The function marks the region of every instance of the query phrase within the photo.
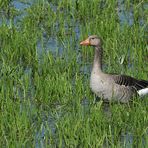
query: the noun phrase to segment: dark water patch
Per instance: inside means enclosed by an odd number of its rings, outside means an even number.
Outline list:
[[[11,1],[10,0],[9,4],[6,5],[8,6],[3,6],[6,8],[2,8],[0,12],[0,13],[2,17],[0,19],[0,24],[1,26],[4,22],[5,23],[11,27],[12,23],[14,25],[16,25],[18,21],[21,21],[23,17],[27,16],[27,14],[26,9],[30,7],[33,4],[32,1],[28,2],[23,2],[15,0]]]
[[[61,55],[63,51],[63,47],[64,48],[62,44],[58,38],[56,37],[51,37],[47,39],[44,40],[46,40],[45,43],[46,41],[45,45],[46,51],[53,51],[51,52],[55,55]]]
[[[118,6],[117,11],[119,18],[120,24],[122,25],[127,24],[131,26],[131,24],[132,26],[134,22],[133,9],[131,5],[131,7],[128,11],[125,6],[125,1],[123,0],[118,0]]]
[[[131,26],[137,22],[138,22],[141,27],[142,26],[144,25],[146,20],[144,12],[145,12],[148,6],[148,4],[144,2],[138,2],[140,3],[136,5],[138,6],[134,6],[133,3],[134,2],[129,2],[122,0],[118,0],[117,15],[118,13],[119,20],[121,27],[125,25],[127,25]],[[137,10],[141,12],[141,13],[138,14],[138,16],[136,16],[135,11],[137,11]],[[130,6],[127,6],[128,5]],[[137,20],[138,18],[138,21]]]
[[[14,20],[14,24],[17,24],[17,22],[22,20],[24,17],[28,15],[28,12],[27,14],[26,9],[30,7],[33,3],[30,1],[29,3],[25,2],[27,3],[18,1],[13,1],[13,3],[12,3],[15,9],[17,9],[17,10],[20,14],[15,17]]]
[[[140,139],[137,135],[134,135],[131,133],[127,131],[126,133],[121,133],[120,139],[121,143],[121,145],[125,146],[126,147],[134,147],[138,145],[139,143],[141,146],[141,148],[145,148],[146,144],[146,140],[144,136],[143,135]]]
[[[41,58],[42,58],[42,54],[43,52],[47,52],[49,51],[53,53],[53,55],[62,55],[63,53],[64,52],[70,50],[78,50],[80,46],[76,43],[79,42],[80,33],[79,24],[78,22],[70,22],[74,24],[68,24],[66,21],[63,27],[64,31],[63,34],[59,34],[60,30],[60,24],[57,20],[54,24],[53,28],[51,33],[48,33],[48,30],[44,29],[43,34],[43,35],[39,41],[38,40],[37,48],[37,52],[40,57]],[[73,33],[73,29],[74,31],[76,33]]]
[[[32,2],[34,1],[26,2],[22,2],[17,0],[13,0],[15,1],[12,1],[12,3],[16,9],[20,10],[21,11],[27,8],[31,5],[32,5]]]
[[[78,43],[80,38],[80,23],[75,19],[73,19],[73,15],[67,19],[67,12],[64,12],[65,18],[64,23],[59,24],[61,23],[57,20],[53,25],[53,30],[50,31],[52,32],[48,32],[48,26],[43,32],[43,36],[39,40],[36,47],[39,63],[40,65],[43,59],[44,61],[44,56],[42,55],[47,55],[49,51],[50,52],[55,56],[59,56],[64,55],[66,60],[67,59],[72,60],[74,59],[69,59],[69,56],[68,51],[71,52],[72,50],[76,50],[77,52],[76,60],[78,64],[82,65],[80,69],[80,74],[81,72],[84,76],[84,85],[88,84],[86,80],[88,79],[90,71],[91,71],[91,65],[90,63],[84,64],[83,62],[82,55],[78,48],[80,48]],[[41,111],[42,113],[40,126],[36,121],[36,125],[41,127],[36,131],[35,135],[36,147],[45,147],[46,140],[45,137],[50,137],[48,134],[49,130],[51,133],[51,135],[55,135],[56,130],[55,122],[55,115],[51,115],[51,112],[46,113]],[[23,85],[15,89],[17,92],[18,90],[16,98],[20,97],[22,101],[23,99],[28,98],[33,98],[35,91],[33,80],[34,75],[33,74],[33,65],[31,68],[27,67],[24,71],[24,77],[21,78],[22,84]],[[131,8],[127,11],[126,9],[123,1],[120,1],[118,5],[119,8],[118,13],[121,26],[126,23],[131,27],[134,23],[134,18],[132,5]],[[13,1],[12,5],[13,4],[15,8],[16,9],[22,13],[14,18],[14,22],[15,24],[18,20],[22,21],[20,20],[28,14],[24,11],[32,4],[17,2],[19,1]],[[83,116],[85,117],[85,115],[90,115],[90,107],[91,101],[86,98],[84,98],[81,102],[81,107]],[[121,137],[121,141],[127,141],[124,139],[128,139],[127,142],[128,140],[129,145],[133,143],[133,137],[129,134],[125,134],[123,140]],[[50,2],[50,6],[52,10],[52,11],[57,12],[57,6],[56,6]],[[109,113],[110,115],[110,111],[109,106],[104,106],[103,111]],[[64,114],[64,111],[60,111],[57,117],[59,121],[62,117],[62,114]],[[125,55],[121,56],[120,63],[122,64],[124,60],[124,56]],[[144,21],[144,19],[140,20],[140,25],[143,25]],[[8,24],[10,24],[13,19],[9,20],[8,18]],[[63,29],[63,33],[60,29],[60,25],[64,25],[61,28]],[[23,109],[23,103],[20,107],[21,112]],[[59,141],[57,139],[56,135],[55,137],[55,141]],[[64,11],[64,7],[61,11],[62,12]],[[133,66],[129,64],[128,67],[129,67]],[[59,104],[59,107],[61,107],[61,104]],[[32,105],[31,108],[35,108]],[[48,141],[50,144],[50,138]],[[131,55],[130,51],[128,54]],[[70,114],[70,110],[68,113]],[[49,74],[48,72],[47,75]]]
[[[60,52],[61,52],[62,48],[59,47],[59,41],[54,37],[45,38],[43,37],[42,41],[39,41],[37,47],[37,52],[41,59],[43,54],[44,53],[50,51],[55,55]]]
[[[52,11],[56,12],[57,10],[57,5],[56,5],[53,3],[49,1],[50,7],[52,10]]]

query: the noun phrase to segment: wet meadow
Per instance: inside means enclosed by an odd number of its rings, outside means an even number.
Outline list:
[[[108,0],[21,0],[0,0],[0,147],[32,147],[41,148],[45,147],[72,148],[80,147],[89,148],[107,147],[116,148],[124,147],[131,148],[144,148],[148,147],[148,97],[134,99],[130,104],[110,103],[106,104],[101,100],[94,102],[96,97],[91,91],[89,87],[89,81],[94,53],[93,48],[83,47],[80,46],[80,41],[84,40],[89,35],[96,34],[102,38],[103,42],[104,53],[103,68],[105,72],[125,74],[132,76],[136,78],[148,80],[148,48],[147,44],[148,38],[148,4],[142,0],[116,0],[114,1]]]

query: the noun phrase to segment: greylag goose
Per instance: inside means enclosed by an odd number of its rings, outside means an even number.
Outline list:
[[[120,102],[125,103],[129,102],[134,96],[141,96],[148,95],[148,81],[144,80],[138,80],[129,76],[124,75],[108,74],[103,72],[102,69],[102,54],[103,52],[101,39],[95,35],[91,35],[93,36],[90,36],[85,40],[80,43],[80,45],[89,46],[93,46],[95,50],[95,52],[93,64],[90,81],[90,86],[92,90],[98,97],[102,98],[106,103],[107,100],[107,102],[112,100]]]

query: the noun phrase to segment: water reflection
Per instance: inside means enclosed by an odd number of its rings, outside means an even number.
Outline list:
[[[24,9],[29,7],[32,3],[32,1],[28,2],[22,2],[14,0],[13,2],[12,0],[12,6],[13,4],[15,8],[21,11],[24,10]]]
[[[127,5],[126,7],[127,1],[122,0],[118,0],[118,3],[117,12],[121,26],[123,25],[127,25],[131,26],[135,23],[134,16],[134,11],[137,11],[133,9],[135,9],[139,10],[141,13],[139,17],[138,16],[139,25],[142,25],[140,26],[144,25],[145,21],[144,20],[144,16],[143,11],[144,11],[148,8],[148,4],[144,2],[144,1],[138,4],[137,4],[136,8],[132,8],[135,6],[131,3],[133,2],[129,3],[129,7],[127,10]]]
[[[119,20],[121,25],[127,24],[131,26],[132,24],[133,26],[134,21],[133,10],[132,5],[128,11],[125,6],[125,1],[123,0],[118,0],[118,6],[117,11],[119,18]]]
[[[11,14],[6,13],[8,14],[6,14],[5,9],[1,9],[0,14],[1,12],[2,17],[0,17],[0,25],[3,25],[1,24],[6,23],[10,28],[12,24],[15,24],[24,17],[27,16],[27,12],[24,10],[30,7],[33,3],[33,1],[27,2],[22,2],[14,0],[12,1],[10,1],[9,4],[8,12],[11,13],[12,10],[10,9],[15,9],[12,11],[16,11],[17,13],[14,17],[14,18],[13,20],[11,16],[10,16]],[[3,15],[7,15],[6,16],[4,20]]]
[[[55,56],[58,52],[58,54],[61,55],[66,47],[67,46],[71,46],[75,49],[73,50],[78,50],[80,45],[76,44],[73,46],[74,42],[73,38],[71,35],[74,31],[75,33],[75,41],[78,41],[80,37],[80,26],[79,22],[75,22],[71,17],[71,21],[70,25],[66,22],[64,26],[65,32],[65,36],[68,35],[70,43],[69,44],[67,40],[60,40],[60,38],[56,36],[50,35],[50,36],[45,33],[43,33],[42,39],[38,41],[37,48],[37,52],[39,59],[40,60],[44,58],[42,56],[44,52],[46,52],[51,51]],[[51,131],[51,134],[54,135],[56,129],[55,125],[55,121],[53,117],[49,111],[48,116],[48,117],[44,118],[44,114],[42,118],[43,118],[42,123],[40,128],[36,133],[35,137],[36,141],[36,147],[45,147],[45,134],[46,136],[48,130],[47,129],[48,127]],[[134,24],[134,14],[132,5],[131,5],[129,10],[126,9],[124,0],[118,0],[118,6],[117,10],[119,19],[121,26],[125,24],[127,24],[130,26]],[[15,17],[14,20],[14,24],[15,24],[24,17],[27,16],[25,9],[30,7],[33,3],[31,2],[27,3],[23,3],[18,1],[12,1],[12,5],[19,11],[21,11],[21,14]],[[128,147],[131,147],[133,144],[133,136],[130,132],[125,134],[121,134],[121,143],[122,143]],[[92,104],[89,99],[85,98],[81,100],[81,105],[83,112],[84,116],[90,113],[90,104]],[[33,94],[27,94],[24,96],[21,95],[24,94],[20,89],[18,93],[19,98],[24,98],[29,96],[29,99],[34,93],[33,83],[30,78],[29,81],[28,93],[29,92]],[[81,64],[83,65],[81,69],[80,70],[85,76],[86,74],[86,80],[91,68],[91,64],[87,64]],[[104,104],[102,105],[103,111],[109,118],[111,118],[111,112],[108,104]],[[57,6],[56,6],[50,2],[49,1],[51,9],[55,12],[57,11]],[[57,20],[54,25],[54,29],[58,32],[59,27],[60,25]],[[24,73],[29,75],[31,79],[31,68],[29,70],[27,67]],[[80,53],[78,53],[77,60],[80,64],[82,62]],[[140,25],[144,25],[144,21],[142,17],[140,20]],[[7,18],[7,22],[8,26],[10,24],[12,20]],[[144,5],[144,9],[147,9],[147,5]],[[0,19],[0,26],[2,23],[2,19]],[[21,111],[22,109],[22,105],[21,107]],[[62,41],[65,43],[63,44]],[[64,44],[66,45],[65,47]]]

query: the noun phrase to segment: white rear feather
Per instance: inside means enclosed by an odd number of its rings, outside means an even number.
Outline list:
[[[148,95],[148,88],[144,88],[146,89],[142,89],[136,92],[139,94],[139,96],[143,96]]]

